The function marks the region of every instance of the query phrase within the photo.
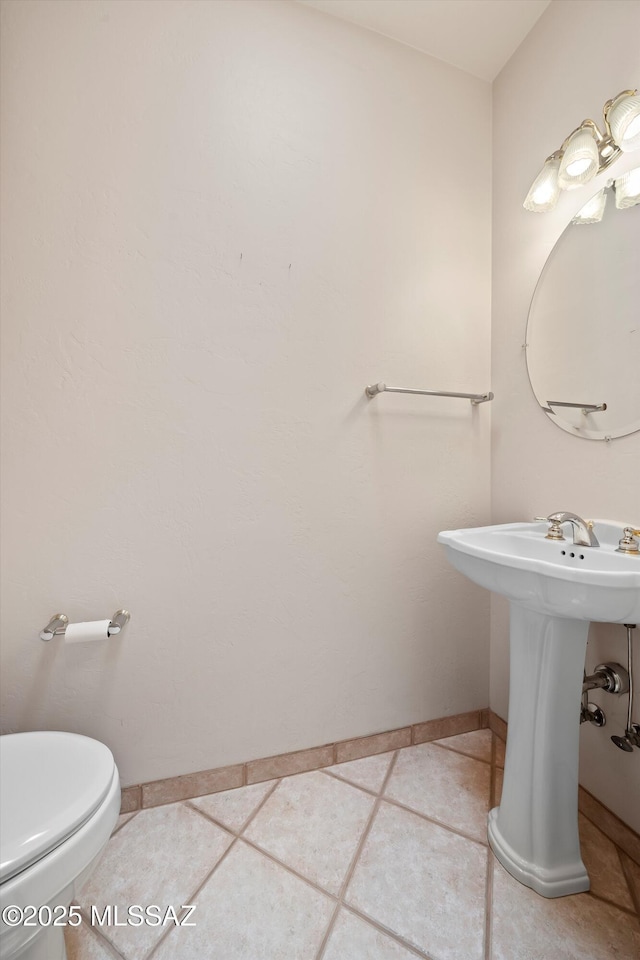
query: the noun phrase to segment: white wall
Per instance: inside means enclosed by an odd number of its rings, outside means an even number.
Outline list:
[[[112,746],[125,784],[219,766],[485,706],[488,698],[488,596],[448,567],[435,540],[438,529],[482,523],[489,519],[489,405],[388,395],[366,402],[362,388],[371,381],[438,389],[483,391],[489,388],[490,186],[490,85],[401,45],[303,7],[287,2],[47,1],[3,5],[4,515],[3,729],[62,728],[96,736]],[[122,639],[87,647],[40,643],[38,633],[53,613],[63,610],[72,620],[106,617],[124,605],[133,619]]]
[[[616,0],[554,0],[494,83],[493,297],[492,372],[495,395],[492,428],[492,485],[493,515],[496,522],[528,518],[568,509],[588,518],[607,518],[640,525],[640,433],[606,443],[577,439],[554,426],[538,406],[529,385],[523,348],[527,313],[534,286],[548,254],[569,219],[587,198],[579,191],[562,196],[554,212],[541,216],[523,211],[522,202],[543,161],[586,116],[599,120],[604,102],[624,89],[640,86],[640,4]],[[640,755],[619,752],[608,738],[624,730],[626,703],[597,693],[590,698],[603,704],[609,723],[602,730],[583,724],[580,782],[635,829],[640,831]],[[491,706],[505,718],[508,713],[508,649],[506,604],[492,598]],[[587,655],[588,670],[604,660],[626,661],[626,635],[623,627],[593,627]],[[637,165],[637,153],[617,162],[615,170]],[[625,375],[625,356],[620,356],[620,372]],[[636,655],[640,662],[640,638],[636,639]]]

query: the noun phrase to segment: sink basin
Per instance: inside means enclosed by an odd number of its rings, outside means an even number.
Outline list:
[[[437,540],[444,545],[449,562],[470,579],[482,586],[538,611],[554,616],[580,620],[622,623],[640,621],[640,557],[616,552],[617,543],[622,536],[623,525],[595,520],[594,529],[601,546],[597,548],[573,546],[570,529],[564,542],[545,539],[548,523],[515,523],[441,532]]]
[[[581,858],[578,831],[578,769],[580,704],[589,622],[640,623],[640,557],[615,552],[625,525],[596,520],[594,528],[600,547],[575,547],[567,524],[565,541],[546,540],[547,522],[515,523],[441,532],[438,537],[451,564],[475,583],[507,597],[510,602],[510,675],[508,737],[501,805],[488,813],[488,840],[498,859],[513,876],[545,897],[557,897],[589,890],[589,878]]]

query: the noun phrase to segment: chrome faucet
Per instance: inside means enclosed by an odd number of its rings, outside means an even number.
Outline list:
[[[545,519],[552,523],[547,537],[551,539],[559,540],[564,538],[560,529],[560,525],[566,522],[571,522],[573,531],[573,544],[585,547],[600,547],[599,542],[593,530],[593,524],[584,520],[576,514],[569,512],[558,512],[550,515]]]

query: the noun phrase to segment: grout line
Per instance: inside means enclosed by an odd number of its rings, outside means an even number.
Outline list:
[[[325,951],[339,914],[341,906],[344,902],[344,897],[356,867],[361,852],[367,839],[377,812],[382,800],[382,793],[390,777],[398,755],[397,749],[392,756],[378,794],[363,788],[363,792],[375,798],[369,817],[357,844],[339,890],[336,907],[316,955],[316,960],[322,960]],[[322,771],[338,780],[356,788],[362,789],[338,776]]]
[[[485,960],[491,960],[492,952],[492,918],[494,858],[490,847],[487,852],[487,869],[486,880],[485,903],[485,932],[484,955]]]
[[[297,871],[297,870],[279,859],[270,852],[262,847],[254,841],[244,836],[238,838],[258,852],[302,881],[313,889],[339,904],[342,890],[338,895],[331,892]],[[385,788],[393,768],[395,757],[394,755],[381,789]],[[378,798],[379,802],[383,799],[381,794]],[[364,834],[361,842],[364,843]]]
[[[618,855],[618,859],[622,868],[622,874],[627,883],[631,897],[631,901],[636,909],[636,912],[640,918],[640,890],[636,891],[636,887],[627,861],[628,858],[619,847],[615,847]]]
[[[239,838],[234,838],[229,846],[189,897],[191,902],[201,891],[213,874],[227,857],[237,842]]]
[[[257,805],[253,812],[248,816],[239,829],[235,829],[219,820],[209,813],[198,807],[194,802],[198,798],[182,801],[182,804],[223,830],[235,837],[239,837],[251,821],[274,792],[280,780],[276,780],[273,785],[267,792]],[[215,794],[210,795],[215,797]]]
[[[352,905],[345,902],[341,906],[356,917],[384,934],[396,943],[423,960],[433,960],[432,956],[425,953],[409,941],[405,939],[400,935]]]
[[[321,960],[338,917],[341,905],[365,922],[377,929],[422,960],[430,960],[429,956],[394,932],[343,900],[381,803],[386,802],[486,848],[486,844],[450,826],[418,812],[384,795],[396,764],[400,751],[407,748],[399,748],[394,751],[378,795],[325,770],[320,771],[368,795],[376,798],[368,821],[337,895],[325,889],[273,855],[242,834],[276,790],[282,779],[276,780],[237,833],[188,801],[179,801],[184,805],[221,829],[233,838],[228,848],[204,878],[189,900],[193,901],[239,840],[291,874],[336,904],[335,909],[315,959]],[[164,935],[153,945],[143,960],[150,960],[173,928],[168,928]],[[104,937],[111,950],[117,949]]]
[[[103,927],[97,928],[91,924],[91,915],[82,908],[80,908],[85,925],[98,940],[102,946],[102,941],[106,944],[119,960],[125,960],[125,957],[111,941],[103,931]]]
[[[616,901],[610,900],[603,896],[595,893],[590,890],[585,892],[587,896],[597,901],[619,910],[627,915],[636,918],[636,913],[635,909],[631,909],[623,906]]]
[[[630,870],[623,852],[616,845],[616,849],[621,866],[623,874],[638,916],[640,917],[640,891],[636,892],[635,884],[630,874]]]
[[[375,791],[363,785],[355,783],[331,769],[323,768],[318,771],[355,787],[372,796],[380,796]],[[436,741],[426,741],[431,745],[439,747],[457,755],[489,765],[492,761],[477,757]],[[409,746],[397,748],[396,753],[409,749]],[[477,731],[468,731],[472,733]],[[419,746],[423,744],[415,744]]]
[[[339,894],[339,899],[343,901],[349,884],[352,878],[359,857],[371,830],[376,815],[382,801],[384,791],[394,768],[398,754],[397,750],[391,759],[387,772],[384,778],[379,792],[374,803],[367,823],[363,831],[351,861],[344,877]]]
[[[487,764],[491,764],[491,759],[487,760],[473,755],[451,746],[445,744],[440,741],[428,741],[429,744],[470,759]],[[468,731],[471,732],[478,732],[476,731]]]
[[[250,847],[303,882],[307,885],[327,898],[337,903],[338,899],[337,895],[322,887],[314,881],[305,876],[289,865],[278,859],[275,855],[259,845],[254,841],[245,836],[236,838]]]
[[[341,908],[341,903],[339,900],[336,904],[335,908],[317,952],[315,956],[315,960],[321,960],[324,954],[329,940],[332,933]]]
[[[238,841],[238,837],[233,837],[232,842],[195,890],[189,897],[187,902],[192,903],[215,872],[231,851]],[[167,929],[160,938],[153,946],[149,952],[145,955],[144,960],[149,960],[171,933],[180,928],[168,926]]]
[[[347,903],[345,899],[346,893],[358,863],[360,856],[372,829],[375,818],[384,798],[384,794],[392,775],[400,750],[405,748],[399,748],[394,753],[383,781],[367,825],[364,830],[349,868],[344,879],[339,896],[340,904],[363,921],[369,924],[415,955],[426,960],[431,960],[428,956],[394,932],[368,916],[353,906]],[[321,960],[326,942],[318,956],[315,960]]]
[[[390,762],[389,767],[381,785],[379,793],[380,798],[383,798],[394,769],[399,755],[400,749],[407,749],[405,748],[401,748],[396,750]]]
[[[109,953],[111,953],[116,960],[125,960],[124,956],[101,931],[101,929],[96,929],[90,922],[90,917],[85,910],[81,909],[81,914],[83,918],[83,924],[88,930],[91,936],[95,938],[103,949],[106,947]]]
[[[494,860],[492,850],[488,846],[487,855],[487,865],[485,895],[485,920],[484,943],[484,960],[491,960],[492,948],[492,917]],[[497,751],[496,736],[492,730],[491,735],[491,754],[489,810],[494,807],[496,792],[496,761]]]
[[[259,802],[254,810],[244,822],[242,826],[238,832],[238,836],[242,836],[249,825],[273,795],[281,782],[281,779],[276,779],[271,788],[267,792],[260,802]]]
[[[158,941],[155,943],[144,957],[143,960],[149,960],[160,946],[170,935],[172,931],[176,929],[176,927],[168,926],[166,930],[164,930]],[[185,916],[185,910],[181,910],[178,915],[180,919]],[[128,958],[123,957],[123,960],[130,960]],[[235,838],[232,844],[235,843]]]
[[[318,771],[330,777],[357,789],[372,797],[377,797],[380,795],[371,789],[355,783],[335,773],[325,769]]]
[[[463,838],[480,845],[485,848],[489,845],[487,840],[480,840],[452,826],[413,809],[400,802],[384,795],[398,756],[401,749],[408,749],[406,748],[399,748],[395,754],[382,786],[380,794],[381,799],[388,803],[413,814],[429,822],[439,826]],[[491,774],[490,776],[490,794],[491,792]]]
[[[488,841],[479,839],[451,825],[429,816],[414,809],[398,801],[387,796],[381,798],[385,802],[412,814],[428,822],[438,826],[455,834],[462,838],[479,845],[485,850],[488,845]]]
[[[210,814],[202,810],[196,806],[190,801],[182,801],[183,805],[193,812],[197,814],[220,829],[236,838],[237,838],[238,834],[237,832],[216,819]]]
[[[605,832],[601,821],[600,823],[595,820],[586,812],[578,807],[578,813],[589,821],[601,833],[614,844],[618,848],[618,844],[609,833]],[[623,828],[634,836],[638,836],[632,828],[630,827],[615,814],[601,803],[597,798],[593,797],[597,804],[603,807],[605,811],[620,822]],[[640,866],[640,862],[636,860],[634,856],[627,854],[636,865]],[[579,789],[583,790],[588,793],[585,788],[579,785]]]
[[[280,782],[280,780],[276,780],[271,788],[257,805],[251,815],[246,819],[239,832],[233,830],[216,820],[204,811],[188,801],[183,801],[183,805],[223,830],[233,838],[230,844],[221,857],[205,877],[196,890],[189,898],[189,902],[193,902],[199,893],[240,838],[242,832],[272,795]],[[144,960],[149,960],[162,942],[169,936],[173,928],[169,927],[146,956]]]

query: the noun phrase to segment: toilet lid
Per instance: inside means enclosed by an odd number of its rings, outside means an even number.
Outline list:
[[[90,817],[107,795],[115,769],[114,759],[109,749],[100,742],[76,734],[60,732],[30,732],[0,736],[0,882],[4,882],[41,858],[73,833]]]

